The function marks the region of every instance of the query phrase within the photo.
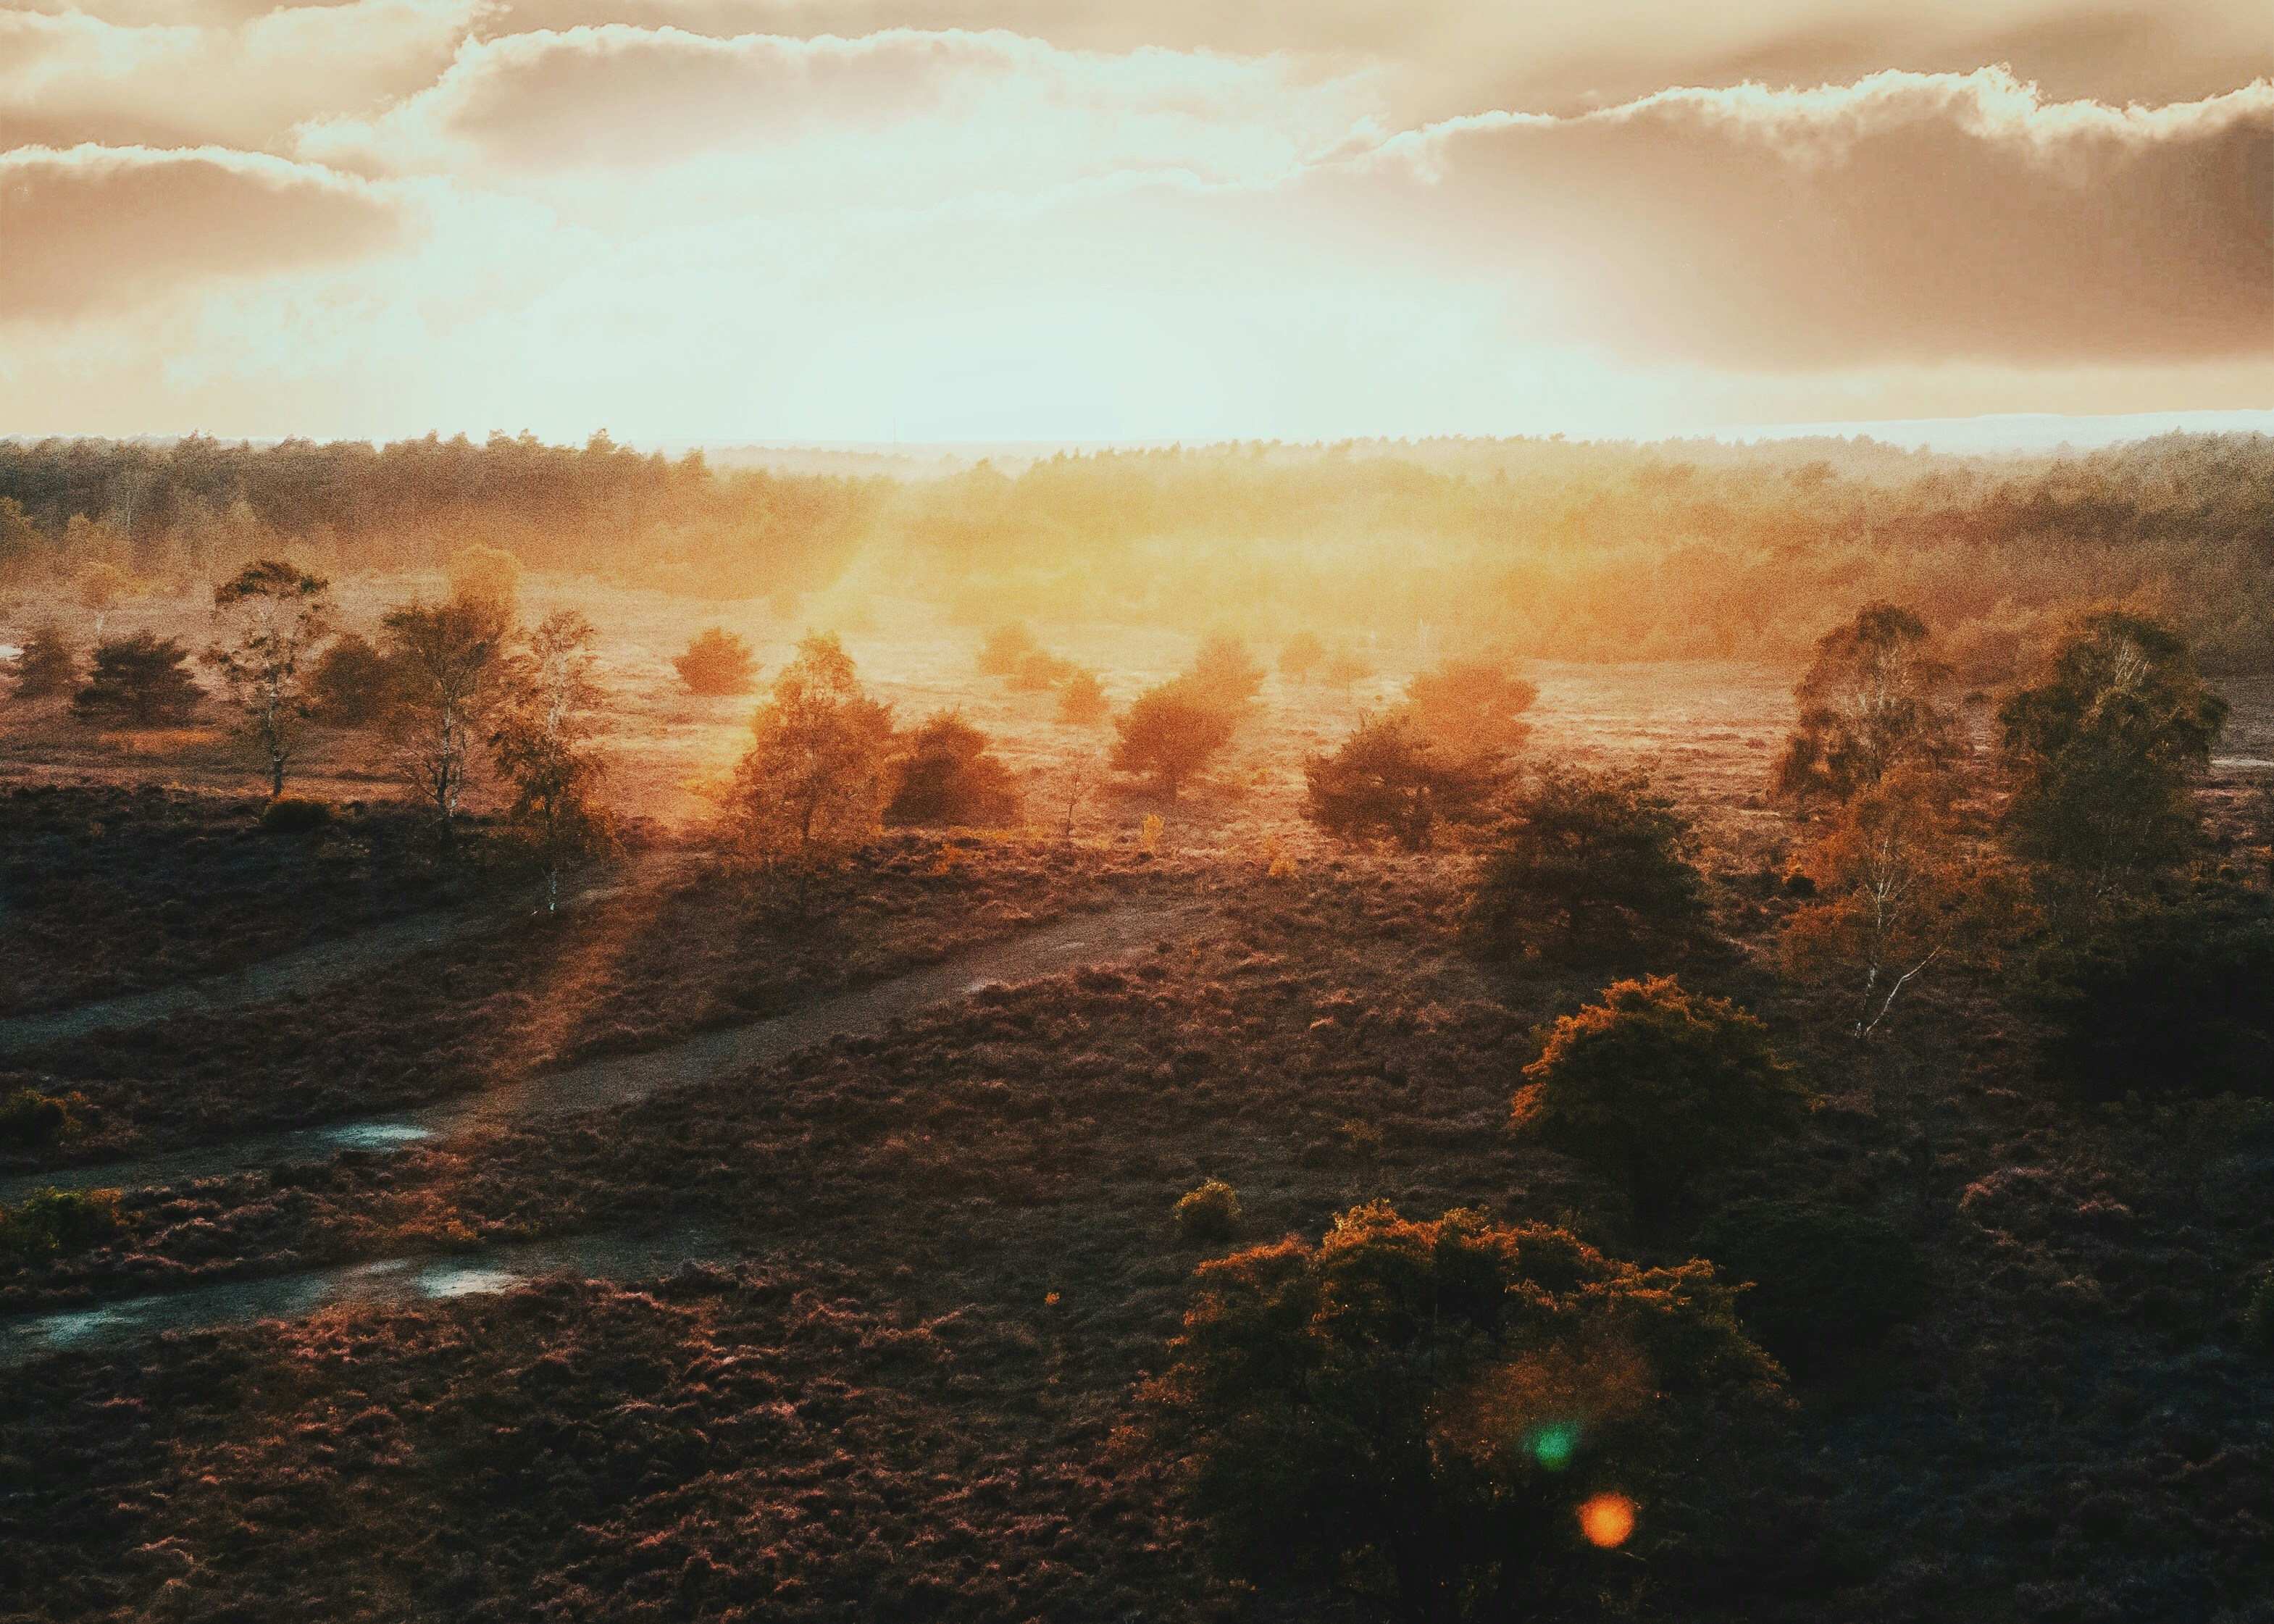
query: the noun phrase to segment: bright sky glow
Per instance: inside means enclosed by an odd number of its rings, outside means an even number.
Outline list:
[[[1536,432],[1643,436],[1743,425],[2025,413],[2174,411],[2274,407],[2274,13],[2259,5],[1786,4],[1706,9],[1665,0],[1580,5],[1101,4],[1032,0],[368,0],[263,11],[247,0],[14,0],[0,19],[0,432],[389,437],[440,429],[662,440],[1075,440]]]

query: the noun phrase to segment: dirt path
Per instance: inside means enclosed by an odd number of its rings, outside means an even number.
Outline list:
[[[817,1002],[803,1009],[742,1026],[706,1033],[666,1048],[633,1055],[606,1056],[522,1083],[403,1113],[259,1136],[147,1158],[0,1178],[0,1206],[41,1188],[140,1187],[328,1157],[339,1149],[387,1150],[420,1140],[448,1137],[485,1122],[520,1120],[627,1102],[779,1058],[841,1036],[881,1034],[892,1022],[996,982],[1019,981],[1153,951],[1156,943],[1188,935],[1201,916],[1193,909],[1132,904],[1103,913],[1073,916],[1023,936],[969,951],[922,970]]]
[[[509,913],[521,905],[493,899],[417,914],[300,949],[225,974],[56,1011],[0,1019],[0,1058],[94,1033],[134,1027],[186,1012],[213,1012],[309,992],[361,972],[384,966],[426,948],[442,944],[471,925]],[[614,881],[577,894],[566,906],[576,908],[654,880],[701,853],[659,850],[644,854]]]

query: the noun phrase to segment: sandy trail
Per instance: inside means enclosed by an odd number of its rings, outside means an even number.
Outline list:
[[[385,1150],[461,1132],[485,1123],[523,1120],[627,1102],[778,1059],[842,1036],[881,1034],[891,1023],[993,983],[1024,981],[1151,951],[1156,943],[1187,935],[1200,916],[1191,908],[1131,904],[1103,913],[1072,916],[1022,936],[972,950],[915,972],[822,1000],[800,1010],[749,1025],[705,1033],[669,1047],[637,1054],[605,1056],[531,1080],[403,1113],[257,1136],[141,1159],[64,1169],[0,1178],[0,1205],[16,1202],[34,1190],[147,1186],[328,1157],[340,1149]]]
[[[423,950],[445,944],[470,926],[514,913],[516,907],[493,898],[456,907],[418,914],[300,949],[224,974],[67,1008],[0,1020],[0,1058],[99,1032],[127,1029],[187,1012],[215,1012],[310,992],[352,975],[387,966]],[[576,909],[657,879],[704,853],[662,851],[644,853],[611,882],[577,893],[564,907]]]

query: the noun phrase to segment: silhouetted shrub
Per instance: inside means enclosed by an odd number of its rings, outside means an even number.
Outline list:
[[[1457,757],[1495,757],[1519,749],[1532,731],[1524,716],[1538,700],[1535,685],[1508,672],[1501,662],[1484,658],[1449,659],[1411,680],[1405,691],[1413,733],[1448,756]]]
[[[347,633],[338,636],[315,662],[307,680],[307,695],[316,720],[327,726],[350,731],[384,727],[391,718],[396,701],[396,673],[386,655],[359,634]]]
[[[1229,741],[1235,724],[1232,712],[1204,697],[1186,678],[1178,678],[1142,693],[1115,723],[1118,737],[1111,764],[1118,771],[1156,774],[1165,793],[1173,801],[1185,779],[1199,770]]]
[[[1021,801],[1008,769],[988,750],[988,737],[952,711],[932,715],[912,736],[899,765],[898,786],[882,817],[886,825],[931,824],[997,828],[1015,823]]]
[[[1211,1179],[1183,1195],[1175,1205],[1174,1216],[1180,1237],[1190,1244],[1212,1244],[1229,1239],[1234,1233],[1242,1213],[1233,1187],[1219,1180]]]
[[[49,622],[31,631],[13,667],[13,697],[23,702],[53,697],[71,691],[79,681],[78,652],[59,627]]]
[[[1198,650],[1188,678],[1193,692],[1203,702],[1233,712],[1253,701],[1260,692],[1266,675],[1241,639],[1226,635],[1216,635],[1205,639]]]
[[[1024,659],[1040,650],[1032,634],[1023,624],[1013,623],[996,628],[986,635],[977,662],[977,668],[982,673],[1004,677],[1015,677]]]
[[[1317,1247],[1292,1238],[1203,1264],[1171,1369],[1148,1389],[1159,1438],[1186,1463],[1186,1500],[1222,1568],[1262,1585],[1321,1583],[1410,1618],[1430,1620],[1502,1620],[1562,1580],[1580,1581],[1610,1560],[1584,1543],[1577,1512],[1598,1489],[1634,1487],[1643,1474],[1675,1466],[1692,1417],[1713,1400],[1771,1389],[1775,1369],[1744,1334],[1709,1263],[1647,1270],[1603,1257],[1563,1231],[1540,1224],[1504,1228],[1459,1209],[1432,1223],[1404,1220],[1385,1202],[1343,1213]]]
[[[2208,895],[2177,906],[2149,902],[2125,908],[2104,929],[2086,936],[2058,938],[2037,954],[2028,991],[2046,1023],[2040,1059],[2045,1074],[2093,1100],[2113,1100],[2135,1090],[2144,1094],[2274,1094],[2274,922],[2262,892]]]
[[[79,1125],[71,1107],[72,1100],[46,1094],[26,1086],[15,1090],[0,1101],[0,1152],[23,1154],[50,1149],[72,1135]]]
[[[714,626],[703,630],[672,663],[689,691],[707,697],[747,694],[756,687],[756,658],[742,637]]]
[[[1647,777],[1551,767],[1543,771],[1514,799],[1507,823],[1494,836],[1469,898],[1464,929],[1473,947],[1490,957],[1517,957],[1530,950],[1548,957],[1580,958],[1683,941],[1698,933],[1708,916],[1704,883],[1687,856],[1693,840],[1690,825],[1666,798],[1651,793]]]
[[[73,696],[72,708],[79,720],[93,725],[134,728],[160,726],[187,720],[201,695],[186,665],[191,654],[176,641],[143,631],[98,644],[89,681]]]
[[[1361,722],[1331,756],[1314,756],[1306,763],[1306,816],[1336,838],[1354,843],[1389,839],[1415,853],[1430,848],[1440,821],[1467,822],[1476,817],[1496,786],[1496,776],[1480,762],[1442,759],[1427,741],[1416,736],[1404,716]]]
[[[118,1190],[71,1191],[47,1189],[34,1193],[15,1207],[0,1212],[0,1252],[22,1259],[39,1259],[82,1248],[117,1232],[120,1226]]]
[[[1524,1070],[1528,1083],[1515,1097],[1511,1125],[1517,1132],[1592,1159],[1623,1175],[1631,1187],[1638,1215],[1648,1226],[1664,1220],[1702,1170],[1745,1160],[1766,1138],[1797,1126],[1811,1108],[1812,1093],[1774,1056],[1763,1022],[1726,1000],[1688,994],[1670,976],[1619,981],[1604,991],[1601,1003],[1557,1020],[1540,1058]]]
[[[329,804],[320,800],[298,797],[277,797],[264,807],[258,822],[263,833],[287,835],[308,833],[328,826],[334,819],[334,810]]]
[[[1739,1316],[1762,1345],[1795,1371],[1818,1371],[1881,1340],[1890,1329],[1923,1312],[1931,1297],[1927,1269],[1916,1247],[1900,1228],[1851,1208],[1799,1199],[1757,1199],[1736,1203],[1718,1213],[1698,1231],[1695,1247],[1713,1261],[1721,1278],[1733,1285],[1752,1282],[1738,1301]]]

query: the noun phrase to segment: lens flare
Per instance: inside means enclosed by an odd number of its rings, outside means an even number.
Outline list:
[[[1526,1440],[1526,1447],[1541,1467],[1551,1471],[1561,1471],[1569,1465],[1577,1447],[1579,1430],[1575,1423],[1556,1423],[1536,1429]]]
[[[1601,1493],[1588,1500],[1577,1509],[1583,1534],[1594,1546],[1608,1549],[1623,1544],[1631,1534],[1636,1522],[1636,1507],[1629,1498],[1616,1493]]]

